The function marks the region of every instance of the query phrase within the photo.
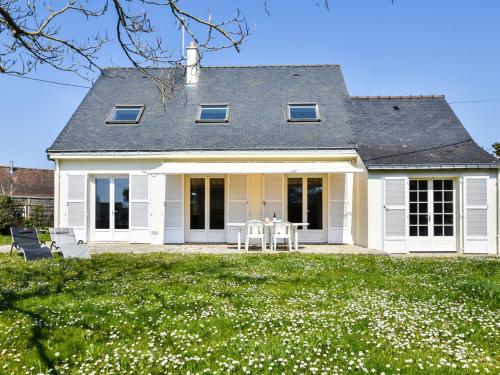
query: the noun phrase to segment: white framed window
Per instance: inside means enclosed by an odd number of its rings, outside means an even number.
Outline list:
[[[145,105],[115,105],[115,106],[108,120],[107,119],[107,124],[137,124],[139,123],[145,108]]]
[[[197,120],[195,121],[198,123],[225,123],[229,122],[229,104],[201,104]]]
[[[320,122],[319,109],[318,104],[314,103],[289,103],[287,109],[288,122]]]

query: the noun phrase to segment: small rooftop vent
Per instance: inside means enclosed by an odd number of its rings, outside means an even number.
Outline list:
[[[393,110],[398,111],[400,110],[400,107],[396,105],[394,105],[393,108]]]

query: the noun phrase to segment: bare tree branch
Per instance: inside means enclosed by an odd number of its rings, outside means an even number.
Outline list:
[[[47,65],[59,71],[70,72],[84,79],[91,81],[97,72],[109,74],[110,70],[104,70],[103,60],[101,54],[104,47],[110,43],[116,43],[132,66],[138,69],[153,80],[163,100],[172,93],[174,77],[178,75],[178,69],[184,63],[182,54],[169,48],[159,35],[159,28],[153,23],[154,15],[161,14],[183,27],[188,35],[197,42],[200,52],[200,59],[204,52],[232,48],[239,52],[242,44],[250,34],[244,15],[240,10],[236,8],[234,17],[216,22],[209,10],[207,18],[189,12],[181,0],[66,0],[66,4],[55,7],[61,1],[37,0],[0,0],[0,73],[23,76],[33,72],[42,64]],[[84,35],[67,36],[67,31],[63,26],[68,17],[78,18],[86,22],[93,22],[89,30],[95,30],[95,24],[107,14],[116,16],[115,27],[106,27],[104,32],[96,32],[85,37]],[[163,70],[153,73],[151,69],[155,67],[174,68],[173,72],[168,74]]]

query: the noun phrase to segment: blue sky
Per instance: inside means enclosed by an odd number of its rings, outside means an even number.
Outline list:
[[[268,0],[271,16],[265,14],[263,1],[208,1],[198,0],[192,10],[205,15],[210,7],[215,17],[228,15],[230,10],[240,6],[254,31],[239,54],[232,50],[206,55],[203,65],[301,64],[340,63],[351,95],[376,95],[445,94],[449,102],[500,98],[500,2],[496,0],[471,1],[467,0],[395,0],[393,5],[390,0],[330,0],[330,11],[326,11],[313,0]],[[0,75],[0,130],[0,165],[6,165],[12,159],[17,166],[50,168],[54,165],[46,159],[45,151],[62,129],[86,93],[86,89],[53,85]],[[468,130],[480,145],[487,147],[500,139],[500,100],[463,104],[457,103],[451,105]],[[43,68],[35,76],[39,78],[87,85],[78,78]],[[173,27],[164,30],[163,38],[172,42],[173,47],[180,45],[180,34]],[[116,48],[108,48],[103,59],[120,63],[125,60]],[[63,25],[69,33],[77,35],[82,25],[68,20]]]

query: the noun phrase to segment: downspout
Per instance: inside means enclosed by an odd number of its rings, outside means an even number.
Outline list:
[[[497,200],[496,216],[497,224],[496,245],[496,255],[500,254],[500,167],[497,171],[497,180],[496,184]]]
[[[465,217],[464,213],[465,211],[464,207],[465,203],[464,192],[464,180],[463,176],[459,176],[459,207],[460,205],[459,215],[460,219],[457,226],[458,226],[460,232],[459,241],[459,250],[458,252],[462,254],[464,253],[465,231]]]
[[[55,158],[54,189],[54,227],[59,228],[60,226],[60,173],[59,160]]]

